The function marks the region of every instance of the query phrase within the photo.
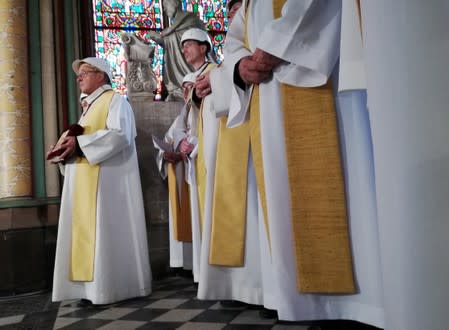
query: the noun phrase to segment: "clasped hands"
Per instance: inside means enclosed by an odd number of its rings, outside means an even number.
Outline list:
[[[257,48],[252,55],[242,58],[239,64],[238,68],[240,76],[245,84],[249,85],[254,84],[258,84],[270,79],[272,75],[274,68],[280,64],[283,60],[262,50]],[[203,98],[212,92],[210,83],[209,72],[206,73],[201,75],[196,80],[194,86],[196,95],[200,98]]]
[[[164,160],[171,163],[177,163],[177,162],[186,160],[188,155],[190,154],[194,147],[194,145],[188,142],[186,137],[182,139],[178,147],[178,151],[165,151],[163,155]]]
[[[249,56],[243,57],[240,61],[238,67],[239,74],[244,83],[248,85],[261,83],[267,80],[271,79],[274,70],[283,60],[262,50],[257,48],[253,54]]]

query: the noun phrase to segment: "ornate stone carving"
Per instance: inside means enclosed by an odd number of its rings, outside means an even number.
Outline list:
[[[151,45],[144,42],[134,34],[127,33],[123,33],[121,39],[125,52],[125,57],[128,62],[126,70],[126,81],[129,95],[140,93],[155,95],[154,94],[157,88],[157,79],[151,67],[155,48]]]

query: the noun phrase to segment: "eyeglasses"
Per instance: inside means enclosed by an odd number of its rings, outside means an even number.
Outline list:
[[[200,45],[198,44],[200,43],[195,40],[186,40],[188,41],[184,41],[182,45],[182,48],[189,48],[195,45]]]
[[[96,72],[100,72],[95,70],[94,70],[90,70],[88,71],[84,71],[78,72],[80,73],[76,75],[77,80],[78,78],[82,78],[84,79],[89,73]]]

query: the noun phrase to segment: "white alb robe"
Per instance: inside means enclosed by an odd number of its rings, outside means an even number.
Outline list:
[[[214,186],[217,144],[220,117],[228,113],[230,94],[230,86],[232,82],[222,67],[218,67],[210,71],[210,81],[212,93],[205,98],[203,102],[204,154],[207,174],[203,236],[201,247],[200,268],[200,278],[198,288],[198,298],[208,300],[236,300],[252,304],[263,305],[261,269],[258,222],[258,202],[254,171],[251,166],[248,172],[247,213],[244,265],[243,267],[232,267],[212,265],[209,262]]]
[[[417,0],[361,1],[368,97],[372,134],[381,256],[383,268],[384,298],[386,319],[385,330],[449,329],[448,305],[449,297],[449,256],[447,249],[449,238],[449,108],[449,67],[448,63],[449,45],[448,22],[449,0],[424,2]]]
[[[95,304],[107,304],[134,297],[145,296],[151,293],[151,274],[148,251],[147,235],[140,178],[135,143],[136,131],[133,111],[128,102],[121,95],[115,94],[112,99],[105,129],[91,134],[79,136],[78,141],[82,151],[90,164],[100,164],[97,198],[96,231],[94,269],[94,278],[92,282],[78,282],[69,280],[71,253],[72,211],[72,191],[76,174],[76,167],[74,161],[68,161],[64,167],[64,185],[62,193],[54,273],[52,300],[57,301],[82,298],[91,300]],[[78,123],[83,126],[83,117]]]
[[[271,243],[272,267],[276,276],[271,285],[271,292],[276,293],[275,306],[281,320],[351,319],[378,326],[383,326],[382,310],[378,305],[378,293],[372,292],[377,285],[362,287],[362,283],[370,283],[368,270],[370,266],[354,253],[354,265],[356,276],[368,276],[362,281],[357,280],[358,294],[349,295],[303,294],[298,292],[296,285],[296,275],[295,254],[291,234],[292,230],[285,145],[283,119],[280,107],[280,82],[301,87],[311,87],[323,85],[327,82],[338,58],[340,25],[341,1],[305,1],[287,0],[283,8],[281,17],[273,21],[272,1],[251,1],[249,7],[248,36],[250,51],[244,48],[244,17],[242,12],[237,13],[227,36],[225,55],[231,74],[238,60],[259,48],[284,60],[285,63],[276,68],[273,77],[270,81],[260,84],[260,116],[261,138]],[[232,126],[240,124],[246,115],[249,93],[234,86],[228,125]],[[354,250],[362,243],[366,236],[351,236],[351,246]],[[370,255],[372,246],[368,245],[364,253]],[[351,235],[354,235],[355,227],[350,225]],[[363,228],[357,228],[362,233]]]

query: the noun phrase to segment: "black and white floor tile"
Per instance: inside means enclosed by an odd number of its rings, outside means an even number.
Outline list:
[[[0,329],[100,329],[105,330],[150,329],[213,330],[217,329],[234,330],[242,329],[305,330],[333,329],[344,330],[372,330],[377,329],[354,322],[343,321],[331,323],[315,324],[300,322],[282,322],[275,319],[260,318],[258,306],[247,306],[235,308],[226,308],[216,301],[204,301],[196,299],[196,288],[193,284],[191,279],[177,276],[153,282],[153,293],[148,297],[132,299],[114,304],[102,306],[90,306],[86,308],[81,308],[76,306],[77,301],[65,301],[61,303],[52,303],[50,292],[6,300],[0,300]]]

